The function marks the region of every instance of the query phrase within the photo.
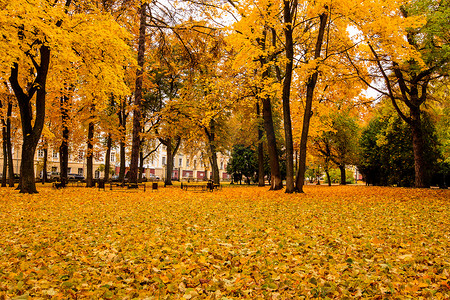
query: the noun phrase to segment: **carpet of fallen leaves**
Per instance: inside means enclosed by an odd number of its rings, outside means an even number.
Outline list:
[[[267,188],[247,187],[224,188],[220,191],[199,193],[170,188],[152,191],[100,191],[95,189],[71,188],[56,190],[46,187],[39,189],[39,194],[25,195],[8,188],[0,188],[0,299],[133,299],[235,299],[240,298],[263,299],[350,299],[357,298],[380,299],[450,299],[450,190],[386,188],[357,186],[307,186],[304,194],[288,195],[282,192],[269,192]]]

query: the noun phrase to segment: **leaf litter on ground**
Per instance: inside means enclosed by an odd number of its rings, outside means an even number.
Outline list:
[[[307,186],[304,194],[286,194],[282,191],[270,192],[267,188],[247,187],[226,188],[217,192],[196,193],[174,188],[160,189],[156,192],[139,192],[130,193],[82,188],[68,188],[59,191],[43,186],[36,195],[25,195],[7,187],[0,190],[0,299],[181,299],[353,299],[357,298],[380,299],[450,299],[450,293],[450,213],[450,190],[392,188],[353,186]]]

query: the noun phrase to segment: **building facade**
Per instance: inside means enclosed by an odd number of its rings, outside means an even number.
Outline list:
[[[194,155],[188,155],[181,153],[175,156],[173,165],[172,180],[186,181],[197,180],[203,180],[212,178],[211,164],[203,162],[206,160],[201,153]],[[167,157],[165,147],[161,147],[154,155],[144,161],[144,170],[143,177],[150,179],[154,179],[158,178],[164,181],[165,177],[167,164]],[[68,174],[77,174],[86,177],[86,170],[87,166],[86,159],[86,151],[81,150],[79,151],[70,151],[69,157],[68,170]],[[56,149],[49,149],[47,155],[47,172],[60,173],[59,151]],[[101,151],[96,151],[94,155],[93,170],[94,174],[94,178],[104,178],[104,173],[105,153]],[[35,154],[35,174],[37,178],[41,178],[44,161],[44,149],[38,148]],[[226,173],[226,168],[228,157],[218,153],[218,159],[219,175],[222,180],[229,180],[230,176]],[[112,175],[118,175],[120,168],[119,153],[118,149],[112,149],[111,154],[110,162],[112,170]],[[15,174],[20,174],[21,150],[19,146],[13,147],[13,166]],[[0,173],[3,168],[3,153],[0,151]],[[127,161],[126,165],[128,170],[129,163]]]

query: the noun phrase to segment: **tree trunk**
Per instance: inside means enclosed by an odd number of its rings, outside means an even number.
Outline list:
[[[27,193],[31,194],[33,193],[37,193],[35,182],[34,169],[34,157],[37,144],[36,139],[32,136],[26,137],[26,134],[24,134],[22,150],[21,162],[20,171],[20,180],[21,178],[20,187],[20,193]]]
[[[86,174],[86,187],[92,187],[94,186],[93,177],[93,148],[94,128],[94,124],[93,122],[89,122],[88,129],[87,151],[86,162],[86,169],[87,167]]]
[[[142,102],[143,70],[145,59],[145,43],[146,21],[146,3],[142,3],[139,10],[140,20],[138,48],[138,56],[137,60],[138,66],[136,73],[134,100],[133,121],[132,146],[129,175],[130,173],[129,179],[131,183],[138,183],[138,165],[139,161],[141,124],[142,114],[141,116]]]
[[[329,186],[331,186],[331,179],[328,168],[326,168],[325,171],[327,177],[328,185]]]
[[[291,12],[295,14],[295,11],[291,11],[290,1],[284,0],[284,18],[285,50],[286,55],[285,76],[283,83],[283,91],[282,96],[284,124],[286,155],[286,193],[292,193],[295,191],[294,182],[294,173],[293,150],[293,142],[290,107],[290,93],[293,68],[293,58],[294,54],[293,41],[293,36],[292,17]],[[293,7],[296,7],[296,1],[293,2]]]
[[[42,174],[42,183],[43,185],[46,181],[47,183],[47,174],[48,156],[48,145],[46,142],[44,149],[43,165]]]
[[[7,108],[6,132],[6,146],[7,154],[6,152],[7,157],[8,173],[8,181],[9,187],[14,187],[14,174],[13,155],[12,151],[11,134],[11,126],[12,108],[12,104],[13,103],[9,102]],[[6,177],[6,173],[4,173],[5,175]]]
[[[282,183],[281,174],[279,166],[279,161],[278,154],[276,146],[276,141],[275,132],[273,124],[272,111],[271,107],[270,98],[266,97],[262,100],[263,104],[263,108],[264,126],[266,133],[267,140],[268,146],[269,159],[271,174],[271,186],[270,190],[277,190],[282,189],[283,185]]]
[[[346,174],[345,165],[340,164],[339,166],[340,174],[340,184],[342,185],[346,185]]]
[[[109,181],[111,164],[111,154],[112,140],[112,136],[110,132],[108,132],[106,143],[105,165],[104,177],[103,180],[105,183]],[[108,116],[111,116],[113,113],[113,109],[115,106],[115,98],[113,94],[110,97],[109,109]]]
[[[141,149],[139,153],[139,172],[138,176],[139,182],[142,182],[144,169],[144,157],[142,149]]]
[[[162,144],[166,146],[166,153],[167,157],[166,172],[165,185],[173,185],[172,180],[172,176],[174,164],[174,158],[178,150],[181,143],[181,139],[178,135],[175,139],[175,145],[173,145],[173,139],[171,138],[163,139],[161,138],[159,139]]]
[[[172,155],[172,139],[170,138],[168,138],[166,143],[163,142],[163,143],[166,147],[166,154],[167,158],[166,171],[165,185],[173,185],[172,181],[173,165],[173,161],[174,159]]]
[[[111,151],[112,144],[112,140],[111,133],[108,133],[106,146],[105,163],[104,179],[103,179],[105,183],[109,181],[110,169]]]
[[[5,121],[4,117],[1,121],[2,127],[2,136],[3,156],[3,165],[2,176],[1,185],[2,187],[6,187],[7,176],[8,166],[8,155],[7,134],[7,124],[8,116]],[[3,108],[3,104],[0,100],[0,108]]]
[[[60,158],[60,181],[64,186],[68,181],[68,172],[69,150],[69,136],[70,132],[69,127],[69,96],[62,96],[60,99],[60,109],[62,121],[62,139],[61,144],[59,148]]]
[[[124,182],[126,169],[126,147],[125,143],[126,137],[126,120],[128,116],[127,112],[126,114],[125,102],[126,101],[122,101],[120,107],[118,114],[119,116],[119,123],[121,135],[119,144],[120,152],[119,157],[120,155],[120,161],[119,176],[118,178],[119,182]]]
[[[264,157],[264,152],[262,140],[263,136],[263,131],[261,128],[260,124],[258,124],[258,186],[261,187],[265,186]],[[260,116],[260,106],[258,101],[256,104],[257,115],[259,119]]]
[[[4,126],[2,127],[3,153],[3,165],[1,187],[6,187],[7,172],[8,164],[8,154],[6,142],[6,127]]]
[[[214,183],[215,184],[219,184],[220,182],[220,177],[219,170],[217,162],[217,155],[216,148],[214,144],[210,144],[211,157],[212,169],[212,175]]]
[[[219,184],[220,182],[219,170],[217,162],[217,154],[215,136],[215,120],[211,119],[210,122],[210,129],[204,128],[206,135],[207,136],[210,150],[210,160],[212,171],[212,177],[215,184]]]
[[[415,168],[415,187],[420,188],[426,188],[430,186],[428,180],[426,171],[426,167],[424,155],[424,141],[421,121],[420,114],[420,109],[414,107],[410,109],[411,122],[410,125],[412,137],[412,142],[414,158]]]
[[[306,96],[304,116],[301,136],[300,147],[299,167],[297,172],[296,181],[296,191],[303,193],[303,188],[305,176],[306,168],[306,161],[307,141],[309,129],[310,121],[311,116],[312,118],[312,103],[314,95],[314,91],[318,77],[318,71],[316,70],[309,78],[307,82],[307,91]],[[320,16],[320,21],[319,30],[315,47],[314,60],[320,57],[325,29],[327,22],[328,17],[327,13],[322,13]]]
[[[13,155],[12,151],[11,134],[11,114],[9,113],[9,116],[7,122],[7,126],[6,130],[7,138],[6,143],[7,141],[7,150],[8,168],[9,180],[8,178],[9,187],[14,187],[14,174]],[[9,111],[10,112],[9,108],[8,109],[8,113]],[[12,103],[11,106],[12,108]]]
[[[269,162],[271,174],[270,183],[271,185],[270,190],[277,190],[282,189],[283,185],[281,177],[278,154],[276,143],[276,139],[274,127],[273,122],[271,102],[269,95],[265,95],[261,100],[263,105],[263,122],[266,135],[268,148]],[[269,78],[269,69],[266,65],[268,62],[266,57],[260,57],[259,61],[262,69],[265,69],[262,73],[262,82]],[[262,51],[265,51],[266,47],[267,32],[265,28],[263,32],[262,38],[258,38],[257,41]]]
[[[45,45],[41,45],[39,49],[40,57],[40,64],[36,71],[36,77],[34,82],[25,94],[18,81],[19,75],[19,67],[18,63],[14,63],[11,69],[11,75],[9,79],[18,103],[22,126],[23,139],[22,150],[20,182],[19,183],[20,193],[37,193],[35,181],[34,162],[36,147],[41,135],[45,119],[45,109],[46,83],[50,58],[50,48]],[[35,104],[35,116],[33,116],[33,110],[31,109],[31,100],[36,93]]]

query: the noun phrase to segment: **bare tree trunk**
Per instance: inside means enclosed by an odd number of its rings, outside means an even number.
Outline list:
[[[210,122],[210,127],[209,131],[205,126],[204,130],[208,139],[209,146],[210,150],[210,160],[212,171],[212,176],[214,183],[219,184],[220,182],[219,170],[217,162],[217,154],[215,136],[215,120],[211,119]]]
[[[12,151],[11,132],[11,127],[12,107],[12,103],[8,103],[7,113],[6,130],[6,134],[7,140],[6,138],[7,147],[8,165],[9,183],[9,187],[14,187],[14,174],[13,155]]]
[[[328,185],[329,186],[331,186],[331,179],[328,168],[326,168],[325,171],[327,177]]]
[[[172,154],[172,140],[173,139],[169,138],[167,144],[165,144],[166,146],[167,163],[166,168],[166,172],[165,185],[173,185],[172,180],[173,166],[173,162],[174,158]]]
[[[94,124],[93,122],[89,122],[88,129],[87,151],[86,162],[86,169],[87,167],[86,174],[86,187],[92,187],[94,186],[93,177],[93,148],[94,128]]]
[[[309,78],[307,82],[307,88],[305,108],[304,115],[300,146],[299,166],[296,178],[296,191],[303,193],[303,188],[305,176],[306,168],[306,160],[307,142],[308,134],[309,130],[310,120],[312,116],[312,103],[314,95],[314,91],[318,77],[318,71],[316,70]],[[320,57],[325,29],[327,23],[328,15],[327,13],[322,13],[320,16],[320,21],[319,30],[315,47],[314,60]]]
[[[106,148],[105,161],[105,165],[104,178],[104,182],[108,182],[109,180],[110,170],[111,152],[112,142],[112,138],[110,133],[108,133],[107,140]]]
[[[295,9],[297,4],[295,0],[292,3],[294,10],[291,10],[291,1],[287,0],[284,0],[284,18],[285,50],[286,56],[285,75],[283,83],[283,92],[282,96],[284,124],[286,155],[286,193],[291,193],[295,192],[294,181],[293,145],[293,140],[290,107],[290,93],[292,77],[294,49],[293,44],[293,33],[292,14],[295,14]]]
[[[125,101],[121,101],[121,103],[120,108],[118,113],[119,117],[119,123],[121,134],[119,145],[120,156],[120,160],[119,179],[118,177],[119,182],[124,182],[125,177],[126,165],[126,149],[125,145],[126,133],[126,120],[128,116],[126,112]]]
[[[70,132],[69,127],[69,96],[62,96],[60,99],[60,109],[62,121],[62,139],[61,144],[59,148],[60,158],[60,180],[63,186],[68,182],[68,171],[69,149],[69,136]]]
[[[210,144],[211,157],[212,171],[212,176],[214,183],[215,184],[219,184],[220,182],[219,170],[217,162],[217,155],[216,148],[214,144]]]
[[[47,180],[48,156],[48,146],[47,141],[44,148],[43,166],[42,173],[42,184],[43,184],[48,181]]]
[[[345,165],[341,164],[339,165],[340,173],[340,184],[342,185],[346,185],[346,174]]]
[[[173,143],[173,139],[169,137],[170,138],[163,139],[161,138],[159,139],[162,144],[166,146],[166,153],[167,157],[165,185],[173,185],[172,180],[172,176],[174,165],[174,158],[178,150],[181,143],[181,139],[179,136],[175,138],[175,146]]]
[[[411,121],[410,125],[412,137],[412,142],[414,158],[415,168],[415,187],[420,188],[425,188],[430,186],[429,182],[428,177],[425,171],[426,167],[424,155],[424,141],[421,121],[420,114],[420,109],[410,108],[411,115]]]
[[[2,129],[3,155],[3,165],[2,178],[1,185],[2,187],[6,187],[7,172],[8,164],[7,148],[6,141],[6,129],[3,125]]]
[[[139,171],[138,178],[139,182],[142,182],[144,169],[144,157],[142,149],[141,149],[139,153]],[[142,141],[141,142],[142,144]]]
[[[110,132],[108,132],[106,143],[105,165],[104,177],[103,180],[105,183],[109,181],[110,172],[111,164],[111,154],[112,140],[112,136]],[[110,99],[108,116],[114,115],[113,114],[113,109],[115,106],[115,99],[114,94],[111,94]]]
[[[263,109],[264,125],[268,144],[269,160],[271,172],[271,186],[270,190],[279,190],[283,187],[279,165],[279,161],[278,154],[276,146],[276,141],[275,132],[273,124],[272,110],[270,100],[267,96],[263,100]]]
[[[133,125],[132,148],[130,166],[129,175],[130,173],[129,179],[131,183],[138,183],[138,169],[140,146],[141,121],[142,117],[141,111],[142,107],[143,70],[145,59],[145,43],[146,21],[146,3],[142,3],[139,10],[140,18],[139,36],[138,45],[138,60],[137,58],[138,67],[136,73],[135,94],[133,116]]]
[[[2,130],[3,138],[4,160],[2,182],[2,186],[6,186],[7,181],[10,187],[14,187],[14,171],[12,150],[11,135],[11,125],[12,107],[12,103],[8,102],[7,106],[7,110],[6,121],[2,119],[3,126]]]
[[[259,123],[258,125],[258,186],[261,187],[265,186],[265,182],[264,161],[264,152],[262,140],[263,136],[263,131]],[[259,119],[261,113],[260,110],[260,106],[258,101],[256,104],[257,115]]]

